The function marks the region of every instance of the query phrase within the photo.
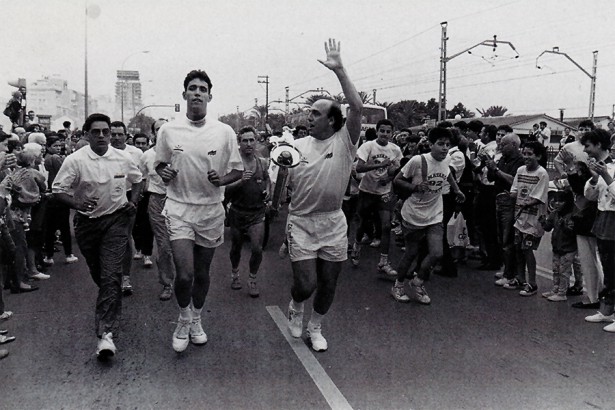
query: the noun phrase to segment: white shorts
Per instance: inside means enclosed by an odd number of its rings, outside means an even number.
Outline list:
[[[170,241],[182,239],[192,240],[196,245],[207,248],[214,248],[220,245],[224,242],[224,219],[225,215],[222,203],[203,205],[188,204],[177,202],[167,198],[163,212],[165,216],[166,224],[169,235]]]
[[[347,225],[345,217],[342,211],[338,210],[333,212],[321,213],[299,216],[289,214],[286,228],[286,232],[288,243],[289,254],[291,262],[318,258],[332,262],[341,262],[347,260],[347,248],[348,244],[347,233]]]

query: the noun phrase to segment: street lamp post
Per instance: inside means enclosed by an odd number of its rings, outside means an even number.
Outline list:
[[[590,90],[589,112],[588,115],[592,122],[594,118],[595,100],[596,77],[597,67],[597,58],[598,52],[597,50],[593,51],[593,59],[592,72],[591,74],[582,67],[575,61],[569,56],[565,53],[559,51],[559,47],[553,47],[553,50],[546,50],[541,53],[536,59],[536,68],[541,69],[541,66],[538,65],[538,59],[543,55],[547,53],[561,55],[565,57],[591,79]]]
[[[123,79],[120,83],[121,99],[121,121],[124,122],[124,103],[125,85],[126,81],[127,80]],[[149,53],[149,50],[142,50],[144,51],[139,51],[131,54],[126,57],[123,61],[121,67],[121,71],[124,71],[124,67],[128,59],[133,56],[140,54],[145,54]]]

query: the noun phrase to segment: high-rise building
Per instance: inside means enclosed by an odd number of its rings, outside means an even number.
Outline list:
[[[143,106],[142,101],[142,89],[138,71],[118,70],[117,73],[117,79],[115,87],[116,103],[117,111],[120,112],[120,118],[127,124]]]

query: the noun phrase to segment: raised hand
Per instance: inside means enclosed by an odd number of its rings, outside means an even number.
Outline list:
[[[340,42],[336,42],[335,39],[329,39],[327,44],[325,41],[325,49],[327,58],[326,61],[318,60],[323,65],[331,70],[341,69],[343,66],[341,59],[340,52],[341,48],[340,46]]]

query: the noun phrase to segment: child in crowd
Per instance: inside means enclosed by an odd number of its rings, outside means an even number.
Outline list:
[[[566,296],[574,260],[577,250],[576,236],[572,216],[574,208],[574,197],[570,188],[549,193],[550,199],[549,204],[552,209],[548,217],[541,217],[540,221],[545,231],[553,231],[551,238],[553,257],[552,267],[553,273],[553,287],[551,291],[542,293],[542,296],[553,302],[564,301],[568,300]]]
[[[41,197],[41,193],[46,190],[45,178],[36,168],[35,162],[42,154],[42,147],[34,142],[27,145],[36,145],[38,149],[23,150],[21,147],[14,152],[17,158],[17,168],[4,179],[0,185],[2,188],[11,193],[12,199],[11,209],[14,215],[15,221],[23,224],[24,231],[28,231],[31,218],[31,212],[32,206],[39,202]]]
[[[529,141],[522,150],[525,165],[520,167],[515,175],[511,189],[511,195],[516,197],[515,210],[516,214],[514,243],[517,262],[517,276],[511,283],[505,285],[505,289],[520,289],[520,296],[531,296],[537,294],[536,273],[536,263],[534,252],[538,247],[544,231],[539,221],[540,217],[546,214],[546,208],[549,178],[548,173],[542,165],[546,165],[546,149],[542,144],[536,141]],[[527,266],[527,275],[524,273]]]

